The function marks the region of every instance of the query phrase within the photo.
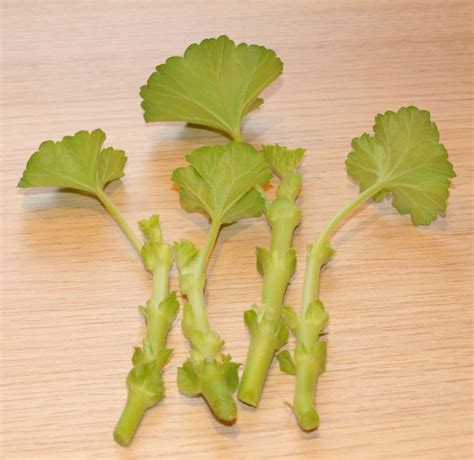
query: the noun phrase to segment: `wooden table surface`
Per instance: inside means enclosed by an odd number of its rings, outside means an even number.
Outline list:
[[[6,0],[2,2],[2,241],[2,419],[1,458],[10,459],[278,459],[465,459],[472,458],[472,94],[472,10],[470,1],[184,1]],[[339,254],[323,273],[321,296],[331,316],[327,372],[320,380],[317,399],[322,421],[319,432],[301,433],[286,402],[292,400],[293,380],[273,365],[259,410],[240,405],[237,425],[224,427],[211,416],[202,399],[190,399],[177,392],[176,368],[186,358],[188,346],[176,321],[168,342],[176,351],[164,374],[168,396],[147,414],[132,447],[125,449],[112,442],[112,431],[126,397],[125,381],[133,346],[139,344],[145,328],[136,310],[150,294],[150,280],[122,233],[97,202],[84,196],[47,189],[24,191],[15,188],[26,161],[44,139],[58,139],[82,129],[103,128],[108,135],[107,144],[126,150],[129,157],[126,177],[108,190],[131,223],[158,211],[168,240],[189,238],[202,245],[208,223],[200,215],[184,213],[169,179],[174,168],[184,164],[184,154],[201,145],[224,142],[219,135],[174,123],[144,124],[138,91],[156,65],[193,42],[225,33],[235,40],[261,44],[276,50],[285,63],[284,76],[265,93],[265,105],[246,120],[243,136],[253,144],[277,143],[308,148],[303,167],[305,186],[300,202],[305,218],[294,239],[300,268],[289,289],[286,303],[299,306],[306,246],[330,217],[356,193],[356,187],[346,176],[344,163],[352,138],[372,128],[374,114],[412,104],[431,111],[457,173],[450,196],[447,215],[427,228],[414,228],[407,218],[397,215],[388,203],[367,205],[339,230],[333,242]],[[210,267],[207,298],[211,322],[226,340],[226,349],[238,361],[244,361],[248,339],[241,313],[260,298],[261,279],[255,269],[255,245],[269,245],[269,230],[263,219],[236,224],[223,230]]]

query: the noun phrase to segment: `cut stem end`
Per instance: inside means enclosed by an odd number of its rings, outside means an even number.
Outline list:
[[[299,424],[301,428],[305,431],[312,431],[316,430],[319,426],[320,420],[319,416],[317,412],[314,408],[309,408],[302,412],[296,412],[296,416]]]
[[[116,442],[122,446],[126,447],[130,445],[136,432],[142,418],[149,406],[145,399],[139,392],[129,392],[127,402],[120,418],[115,428],[113,435]]]

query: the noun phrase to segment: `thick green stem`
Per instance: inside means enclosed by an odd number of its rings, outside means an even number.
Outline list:
[[[154,268],[152,276],[153,276],[152,289],[151,301],[153,305],[158,306],[162,301],[168,295],[169,289],[169,275],[171,264],[160,263]]]
[[[251,337],[245,366],[238,393],[239,400],[251,406],[256,407],[259,403],[265,382],[275,351],[275,341],[274,339],[275,331],[274,327],[264,329],[259,327]]]
[[[206,269],[220,230],[221,222],[214,220],[209,231],[205,245],[199,253],[199,257],[192,273],[181,275],[181,287],[187,298],[191,312],[187,314],[185,309],[183,320],[183,329],[191,344],[192,349],[190,362],[195,376],[199,379],[199,386],[194,394],[201,394],[207,402],[211,410],[218,419],[224,422],[233,422],[237,415],[237,408],[233,395],[233,391],[228,380],[228,366],[234,364],[228,362],[221,352],[223,342],[215,332],[210,328],[204,294]],[[183,365],[182,372],[187,372]],[[186,393],[186,389],[179,388]],[[180,381],[178,372],[178,385]]]
[[[272,233],[271,238],[270,251],[278,251],[285,252],[291,248],[293,235],[297,225],[290,223],[285,219],[275,221],[272,227]]]
[[[193,312],[195,321],[194,327],[200,331],[205,335],[209,332],[210,328],[207,312],[204,293],[200,286],[196,284],[197,285],[192,285],[186,292],[187,298]]]
[[[262,301],[266,308],[271,312],[262,324],[259,324],[251,336],[246,362],[239,389],[238,398],[243,402],[252,406],[256,407],[260,399],[268,372],[276,349],[276,337],[281,320],[281,311],[283,299],[292,272],[276,267],[267,271],[264,276],[263,292]]]
[[[320,275],[322,266],[326,261],[325,255],[329,241],[336,228],[345,217],[356,208],[384,187],[377,183],[358,195],[355,199],[340,211],[326,226],[320,234],[311,248],[307,258],[300,315],[300,324],[297,334],[296,369],[296,384],[294,400],[294,411],[301,427],[307,431],[315,429],[319,426],[319,419],[314,402],[314,396],[318,375],[318,361],[314,353],[314,347],[318,340],[314,335],[314,328],[304,320],[310,304],[319,297]]]
[[[203,374],[203,378],[201,383],[202,387],[201,392],[212,411],[217,417],[220,420],[224,422],[231,422],[235,420],[237,416],[237,406],[223,374],[220,372],[212,372]]]
[[[221,226],[220,221],[214,220],[211,224],[204,247],[200,252],[198,261],[193,274],[196,282],[190,283],[185,293],[193,312],[195,321],[196,321],[195,328],[199,330],[205,335],[209,332],[210,328],[208,318],[206,304],[204,294],[204,289],[205,283],[201,280],[205,279],[206,269],[211,255],[216,243]]]
[[[278,331],[281,326],[281,313],[284,295],[293,272],[286,264],[275,264],[270,266],[264,272],[262,303],[268,311],[265,321],[258,325],[251,335],[247,358],[238,393],[238,398],[243,402],[252,406],[256,407],[260,399],[268,372],[278,345],[277,338]],[[280,219],[274,222],[272,228],[272,236],[270,250],[270,254],[275,253],[285,254],[290,250],[294,231],[297,226],[296,222],[290,225],[287,220]]]
[[[107,210],[114,219],[124,234],[130,242],[140,257],[140,255],[142,244],[134,232],[128,224],[116,206],[107,194],[101,190],[96,191],[96,195]]]
[[[148,403],[142,392],[138,391],[129,391],[127,402],[114,431],[114,438],[116,442],[123,446],[129,446],[133,439],[134,435],[143,416],[148,407]]]
[[[262,304],[270,309],[274,314],[270,315],[273,317],[275,324],[278,324],[279,322],[283,299],[290,278],[292,274],[292,270],[290,270],[286,267],[278,267],[271,267],[264,276],[262,300]]]
[[[157,352],[165,348],[168,333],[171,326],[171,322],[161,314],[158,308],[160,303],[163,301],[168,294],[169,288],[169,277],[170,265],[166,264],[158,264],[153,273],[153,282],[151,302],[156,309],[149,314],[147,320],[147,339],[154,351]]]
[[[147,330],[143,348],[133,359],[134,368],[129,372],[127,379],[128,395],[127,402],[114,432],[114,437],[117,442],[124,446],[130,445],[139,424],[146,410],[152,407],[164,397],[164,388],[161,373],[170,351],[165,349],[167,336],[178,307],[175,295],[169,296],[169,273],[172,262],[171,248],[163,243],[158,243],[159,246],[146,244],[143,248],[145,252],[142,256],[148,262],[146,251],[156,251],[155,265],[152,271],[153,278],[151,299],[145,310]],[[150,265],[144,264],[150,269]]]

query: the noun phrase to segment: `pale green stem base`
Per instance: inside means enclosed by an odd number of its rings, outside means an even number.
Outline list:
[[[253,407],[257,407],[261,396],[267,375],[275,353],[274,336],[274,327],[268,331],[258,330],[251,338],[247,358],[238,393],[239,400]]]
[[[227,384],[224,380],[223,376],[215,374],[216,375],[203,376],[201,394],[205,399],[214,415],[221,421],[228,423],[233,422],[237,416],[237,406],[233,396],[229,389]]]
[[[123,446],[130,446],[136,431],[143,416],[148,407],[147,401],[139,391],[134,392],[129,392],[127,402],[114,431],[114,438],[117,443]]]
[[[308,362],[297,365],[296,384],[293,408],[299,424],[303,430],[310,431],[318,428],[320,420],[313,401],[317,382],[317,363]]]

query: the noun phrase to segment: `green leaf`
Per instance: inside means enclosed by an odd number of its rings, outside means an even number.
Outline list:
[[[256,329],[258,320],[257,317],[257,313],[253,305],[250,309],[245,311],[244,314],[244,322],[247,328],[250,335],[252,335]]]
[[[324,245],[321,251],[320,252],[321,261],[321,265],[325,265],[326,264],[335,256],[336,252],[336,251],[331,245],[329,241],[324,244]]]
[[[132,356],[132,360],[133,366],[136,366],[142,364],[144,359],[144,355],[143,351],[141,347],[135,347],[134,350],[134,352]]]
[[[192,272],[192,270],[199,256],[199,251],[195,245],[191,242],[187,240],[182,240],[175,243],[173,248],[178,268],[181,273],[188,273]]]
[[[98,129],[90,133],[86,131],[80,131],[72,136],[66,136],[60,142],[47,141],[42,143],[37,151],[30,158],[18,186],[24,188],[43,186],[67,187],[95,194],[100,191],[110,182],[123,176],[126,159],[125,152],[121,150],[116,150],[111,147],[103,149],[102,146],[106,137],[102,130]]]
[[[151,306],[151,302],[149,300],[146,307],[141,305],[138,308],[139,313],[143,316],[146,321],[148,320],[149,312],[149,303]]]
[[[298,329],[300,320],[299,319],[298,315],[294,309],[290,306],[284,306],[282,309],[282,314],[284,322],[295,335]]]
[[[188,47],[183,57],[170,57],[165,64],[159,65],[149,79],[146,86],[141,87],[142,106],[146,121],[182,121],[209,127],[225,133],[236,140],[240,140],[240,126],[244,117],[262,104],[263,100],[257,96],[282,73],[283,64],[273,51],[260,46],[243,44],[237,45],[225,35],[217,38],[203,40],[200,44],[194,44]]]
[[[315,346],[314,353],[318,363],[318,375],[320,375],[324,373],[326,369],[327,355],[327,342],[323,341],[318,341]]]
[[[238,370],[241,364],[237,363],[231,361],[231,355],[226,355],[224,358],[223,371],[226,382],[229,389],[231,393],[234,393],[237,389],[239,381]]]
[[[271,266],[272,261],[271,252],[267,249],[263,247],[258,247],[256,248],[257,256],[257,270],[259,274],[263,276],[266,269],[267,271],[270,266]]]
[[[280,349],[283,345],[287,343],[289,338],[289,332],[287,327],[285,323],[284,322],[280,320],[279,324],[278,329],[275,335],[275,350],[276,350]]]
[[[149,361],[145,363],[140,363],[134,366],[127,376],[127,386],[130,391],[140,392],[142,396],[147,408],[151,407],[161,400],[164,396],[164,386],[161,374],[163,365],[168,358],[170,350],[163,350],[158,359]]]
[[[185,301],[183,307],[182,328],[186,335],[193,330],[194,330],[196,320],[191,306],[189,302]]]
[[[180,392],[187,395],[192,396],[197,396],[200,392],[200,383],[199,378],[195,372],[192,361],[188,359],[181,368],[178,368],[177,381],[178,387]]]
[[[285,350],[276,355],[279,362],[279,366],[281,371],[290,375],[296,375],[296,367],[293,358],[288,350]]]
[[[160,224],[159,215],[152,215],[149,219],[139,220],[138,224],[141,230],[149,242],[162,243],[163,239]]]
[[[329,316],[325,310],[323,303],[319,300],[315,300],[308,305],[305,315],[305,322],[314,326],[320,331],[326,326],[329,320]]]
[[[179,304],[175,290],[166,296],[164,300],[160,303],[159,307],[159,311],[161,315],[165,317],[170,323],[173,321],[177,314],[179,308]]]
[[[291,150],[286,147],[276,144],[274,145],[266,145],[262,146],[262,151],[264,154],[271,167],[280,178],[284,178],[297,168],[301,161],[305,152],[305,149],[299,148]]]
[[[366,134],[352,141],[352,150],[346,161],[347,173],[359,183],[361,192],[376,184],[380,185],[379,192],[374,195],[374,200],[380,200],[387,196],[392,196],[392,204],[400,214],[410,214],[413,225],[428,225],[436,218],[437,214],[445,211],[450,181],[455,175],[452,165],[448,160],[448,155],[444,146],[439,143],[439,135],[436,125],[431,121],[429,112],[412,107],[404,107],[395,113],[390,111],[376,117],[373,136]]]
[[[230,142],[223,146],[219,145],[203,147],[195,150],[186,157],[191,166],[175,169],[172,178],[180,187],[180,202],[188,212],[198,211],[203,212],[212,219],[223,223],[231,223],[248,216],[260,216],[265,208],[265,202],[261,194],[254,190],[255,186],[266,182],[271,178],[271,174],[265,161],[251,145],[238,142]]]

